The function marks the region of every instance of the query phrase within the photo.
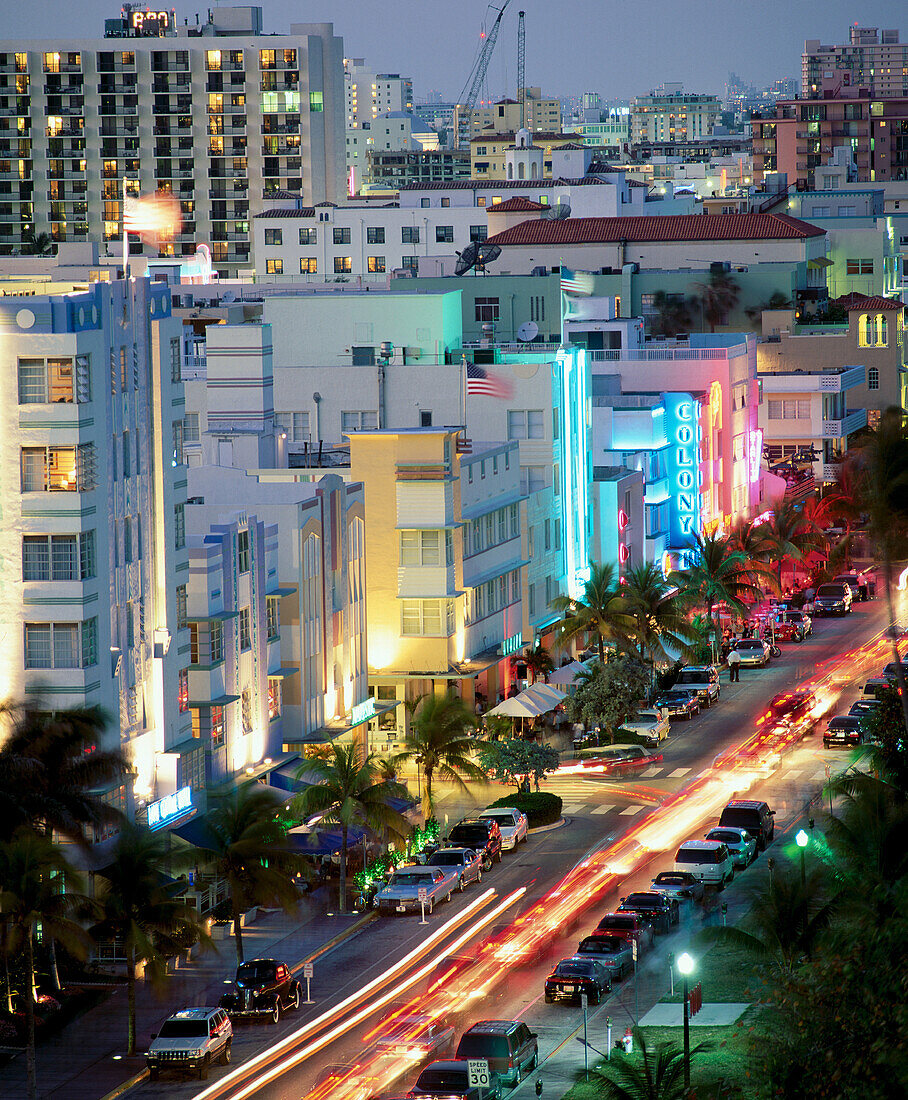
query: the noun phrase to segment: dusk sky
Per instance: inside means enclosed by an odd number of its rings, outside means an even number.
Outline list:
[[[908,27],[899,25],[899,5],[886,0],[859,3],[834,0],[762,0],[761,4],[736,0],[701,0],[696,5],[663,0],[618,4],[594,0],[511,0],[490,69],[489,92],[494,96],[512,90],[516,80],[516,33],[518,9],[526,10],[528,85],[541,85],[545,94],[575,95],[590,89],[612,98],[645,93],[661,81],[682,81],[688,90],[721,93],[729,70],[758,86],[784,76],[799,76],[803,40],[816,37],[825,43],[845,42],[850,24],[900,28],[903,40],[908,38]],[[333,21],[349,56],[365,57],[377,70],[412,75],[417,100],[432,88],[453,99],[460,94],[475,56],[479,31],[487,10],[485,0],[262,0],[266,32],[288,31],[291,21]],[[119,13],[118,0],[35,0],[19,3],[3,0],[0,38],[103,34],[103,19]],[[208,4],[176,4],[178,22],[205,16]]]

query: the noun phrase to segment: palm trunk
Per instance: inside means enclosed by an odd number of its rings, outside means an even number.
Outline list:
[[[346,897],[346,880],[348,837],[348,828],[345,823],[342,827],[342,840],[339,879],[339,912],[345,913]]]
[[[57,960],[56,943],[53,937],[49,937],[48,950],[49,948],[49,965],[52,984],[55,992],[61,992],[61,986]],[[45,823],[44,834],[48,840],[52,840],[53,830]]]
[[[601,632],[599,632],[597,637],[598,643],[598,648],[600,664],[605,664],[604,645],[603,638]]]
[[[4,969],[4,976],[6,987],[7,1013],[12,1016],[14,1012],[11,978],[9,962],[8,925],[4,920],[2,935],[2,949]]]
[[[135,1052],[136,1046],[136,967],[135,949],[133,945],[128,945],[126,949],[127,1005],[127,1054],[132,1056]]]
[[[424,816],[427,821],[431,816],[433,811],[432,788],[432,783],[434,770],[434,766],[426,764],[424,768],[425,789]]]
[[[238,966],[244,962],[244,951],[242,935],[241,913],[238,905],[231,894],[231,900],[233,932],[236,948]]]
[[[27,1062],[27,1088],[28,1100],[37,1100],[36,1059],[36,1038],[34,990],[34,958],[33,929],[28,925],[26,937],[26,957],[28,988],[25,999],[25,1008],[27,1031],[27,1044],[26,1048]]]
[[[887,546],[884,552],[884,576],[889,624],[889,631],[893,654],[905,728],[908,730],[908,685],[898,648],[898,639],[896,613],[892,592],[892,564],[891,555]]]

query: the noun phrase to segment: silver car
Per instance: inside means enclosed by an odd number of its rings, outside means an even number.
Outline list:
[[[745,830],[740,827],[715,827],[705,835],[705,839],[723,842],[727,846],[732,855],[736,867],[748,867],[756,855],[756,839]]]
[[[765,667],[770,658],[770,646],[760,638],[739,639],[734,647],[740,659],[740,667]]]
[[[457,872],[458,876],[457,888],[463,892],[464,887],[473,882],[481,883],[482,875],[482,856],[478,853],[471,849],[459,847],[438,848],[427,860],[426,867],[441,867],[447,872]]]

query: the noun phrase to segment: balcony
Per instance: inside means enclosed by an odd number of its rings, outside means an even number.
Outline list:
[[[822,480],[828,483],[838,481],[840,470],[840,465],[835,463],[824,463],[822,466]]]
[[[822,439],[838,439],[845,438],[850,434],[867,426],[867,409],[849,410],[842,420],[823,420],[821,434]]]
[[[300,146],[296,145],[281,144],[271,148],[267,145],[263,145],[261,151],[264,156],[300,156]]]
[[[98,84],[97,89],[98,95],[121,94],[138,95],[138,89],[137,83],[112,82],[108,84]]]
[[[85,134],[84,127],[67,126],[57,129],[49,127],[45,127],[45,136],[52,138],[84,138]]]

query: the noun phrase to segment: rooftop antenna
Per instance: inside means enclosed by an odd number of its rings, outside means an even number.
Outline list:
[[[526,96],[525,63],[525,11],[518,12],[517,57],[517,94],[520,107],[520,129],[526,128]]]

